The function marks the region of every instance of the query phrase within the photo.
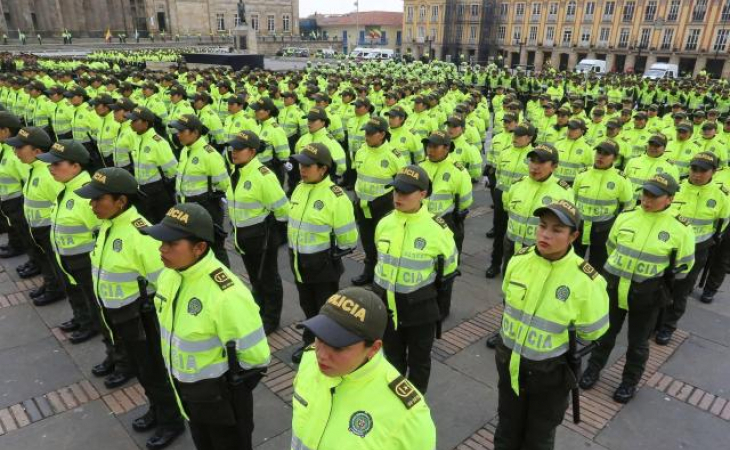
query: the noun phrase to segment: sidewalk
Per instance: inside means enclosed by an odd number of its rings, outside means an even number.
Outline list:
[[[20,281],[14,268],[26,259],[0,260],[0,450],[54,450],[90,447],[111,450],[143,449],[148,435],[131,431],[131,420],[144,413],[146,401],[140,386],[134,382],[113,392],[104,388],[102,381],[90,375],[90,368],[103,359],[103,348],[98,338],[80,345],[71,345],[56,326],[71,316],[67,301],[36,309],[30,302],[27,294],[40,280]],[[609,398],[620,378],[625,337],[621,338],[605,376],[596,388],[582,393],[582,424],[572,425],[569,411],[558,431],[557,450],[599,449],[622,450],[727,449],[730,432],[730,305],[727,282],[713,304],[705,305],[693,298],[670,346],[653,346],[645,380],[635,399],[624,407]],[[499,325],[501,305],[500,281],[483,278],[492,241],[483,236],[492,223],[489,194],[480,188],[475,193],[475,204],[467,224],[461,275],[455,283],[452,315],[443,326],[446,331],[434,348],[432,376],[427,399],[438,427],[438,450],[468,450],[493,449],[492,439],[497,413],[496,373],[492,351],[485,348],[484,341]],[[292,325],[302,319],[286,252],[282,246],[279,259],[285,294],[283,328],[269,338],[274,357],[268,375],[255,392],[255,442],[259,450],[289,449],[293,368],[289,358],[299,339],[299,333]],[[342,287],[361,270],[362,251],[346,258]],[[170,448],[178,450],[194,448],[187,434]],[[232,252],[230,256],[236,273],[245,274],[240,257]]]

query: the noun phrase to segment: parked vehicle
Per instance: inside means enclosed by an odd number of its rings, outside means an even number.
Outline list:
[[[582,59],[575,68],[576,72],[586,74],[593,73],[597,75],[605,75],[607,71],[606,70],[606,61],[594,59]]]
[[[661,63],[655,63],[650,66],[644,73],[643,78],[651,79],[672,78],[679,78],[679,69],[677,64]]]

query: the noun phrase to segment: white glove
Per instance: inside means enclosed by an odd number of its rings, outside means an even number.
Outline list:
[[[293,167],[292,163],[290,162],[286,162],[285,164],[284,162],[284,167],[287,172],[288,172],[292,171]]]

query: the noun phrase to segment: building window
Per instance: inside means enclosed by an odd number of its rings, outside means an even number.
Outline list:
[[[554,40],[554,38],[555,28],[551,26],[546,28],[545,38],[547,45],[552,44]]]
[[[630,30],[631,29],[626,28],[622,28],[620,31],[618,45],[619,48],[626,48],[628,45]]]
[[[463,17],[464,15],[465,8],[466,6],[462,4],[458,4],[460,5],[457,5],[457,13],[458,17]]]
[[[438,5],[434,5],[432,6],[431,17],[431,21],[434,22],[438,22],[439,16],[439,7]]]
[[[239,27],[237,26],[241,25],[240,18],[238,14],[234,14],[234,27]]]
[[[533,45],[536,43],[538,27],[536,26],[530,26],[529,32],[529,36],[528,38],[531,45]]]
[[[613,20],[613,16],[615,12],[615,5],[616,7],[615,1],[607,1],[604,6],[603,17],[601,18],[605,21],[609,21]]]
[[[503,19],[507,17],[509,10],[509,4],[504,2],[500,4],[500,15]]]
[[[531,8],[531,15],[533,20],[539,20],[539,16],[541,15],[541,3],[532,3]]]
[[[668,8],[668,11],[666,20],[668,21],[673,22],[677,21],[679,14],[681,3],[680,5],[681,0],[671,0],[671,2]]]
[[[581,35],[580,42],[581,46],[587,46],[590,44],[591,36],[591,28],[589,27],[585,27],[581,29]]]
[[[437,35],[437,29],[435,28],[431,28],[430,31],[430,38],[432,41],[436,41]]]
[[[291,30],[291,19],[290,15],[286,14],[284,14],[282,19],[283,25],[283,31],[286,32],[290,32]]]
[[[419,26],[418,29],[418,38],[421,40],[425,39],[425,27],[421,26]]]
[[[572,30],[571,28],[567,28],[563,30],[562,43],[563,46],[570,46],[572,42]]]
[[[506,32],[506,27],[504,26],[499,26],[497,32],[497,39],[500,43],[504,43],[505,36]]]
[[[270,32],[274,32],[275,30],[275,16],[273,15],[268,15],[267,18],[267,31]]]
[[[463,25],[458,25],[456,29],[456,42],[459,43],[462,41],[463,37]]]
[[[519,45],[521,40],[521,29],[519,28],[515,28],[513,31],[513,37],[512,41],[513,45]]]
[[[641,30],[641,34],[639,44],[640,48],[648,48],[650,44],[651,32],[652,30],[648,28],[645,28]]]
[[[707,0],[696,0],[692,15],[692,21],[696,22],[700,22],[704,21],[705,16],[707,7]]]
[[[426,6],[421,5],[419,9],[419,21],[423,22],[424,20],[425,22],[426,14]]]
[[[633,1],[627,1],[624,6],[623,8],[622,17],[622,21],[625,22],[632,22],[633,20],[634,11],[635,7],[635,2]]]
[[[584,20],[592,20],[594,15],[595,9],[595,2],[591,1],[587,2],[586,2],[584,10]]]
[[[409,27],[406,31],[406,38],[408,41],[412,41],[413,39],[413,30],[410,28]]]
[[[603,27],[605,28],[601,28],[601,32],[598,36],[598,43],[604,45],[608,44],[608,40],[610,39],[611,35],[611,28],[607,28]]]
[[[696,50],[701,32],[701,29],[691,29],[688,34],[686,44],[684,49],[690,51],[692,50]]]
[[[218,27],[218,31],[225,31],[226,29],[226,15],[224,14],[216,14],[215,17],[215,22]]]
[[[406,21],[407,23],[411,23],[413,22],[413,18],[414,10],[413,6],[408,6],[406,9]]]
[[[721,12],[721,21],[724,22],[730,21],[730,0],[729,0],[725,2]]]
[[[515,20],[523,20],[525,11],[525,4],[523,3],[517,3],[515,6]]]
[[[662,40],[661,49],[666,50],[670,49],[672,47],[672,43],[674,34],[674,29],[670,28],[668,28],[664,30],[664,34]]]
[[[477,27],[472,25],[471,27],[470,25],[470,32],[469,39],[470,43],[475,43],[477,38]]]
[[[719,52],[723,52],[726,50],[728,39],[729,34],[730,36],[730,30],[726,29],[718,29],[713,49],[714,51]]]
[[[573,20],[575,19],[576,11],[576,2],[572,0],[567,4],[566,11],[566,20]]]
[[[648,1],[645,8],[644,19],[645,22],[653,22],[655,19],[656,14],[657,10],[657,3],[655,0],[651,0],[649,1]]]
[[[251,19],[251,26],[253,30],[259,31],[259,15],[257,14],[252,14]]]
[[[554,21],[557,20],[557,16],[559,9],[559,5],[557,2],[553,2],[549,4],[548,16],[548,20]]]
[[[474,17],[478,17],[479,15],[479,5],[477,4],[472,4],[471,7],[471,16]]]

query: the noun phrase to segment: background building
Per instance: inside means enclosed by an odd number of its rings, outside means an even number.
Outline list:
[[[0,0],[0,30],[12,37],[17,37],[18,30],[22,30],[26,35],[59,36],[62,30],[68,29],[76,36],[102,37],[108,28],[115,34],[123,31],[132,37],[137,29],[144,38],[150,33],[165,30],[169,36],[177,33],[191,35],[228,32],[238,24],[238,0]],[[299,0],[245,0],[247,22],[263,36],[299,36]]]
[[[583,58],[606,59],[608,70],[641,72],[655,62],[666,62],[679,64],[681,73],[695,74],[704,69],[716,76],[729,74],[728,53],[728,42],[730,35],[730,0],[647,0],[579,1],[500,1],[496,12],[497,32],[496,39],[508,65],[513,66],[518,64],[532,66],[539,71],[546,62],[559,69],[571,69]]]
[[[370,11],[365,12],[331,15],[314,14],[302,20],[301,27],[307,30],[307,36],[315,37],[334,41],[333,49],[347,53],[356,47],[378,47],[392,49],[397,49],[401,46],[403,13],[397,12]]]

